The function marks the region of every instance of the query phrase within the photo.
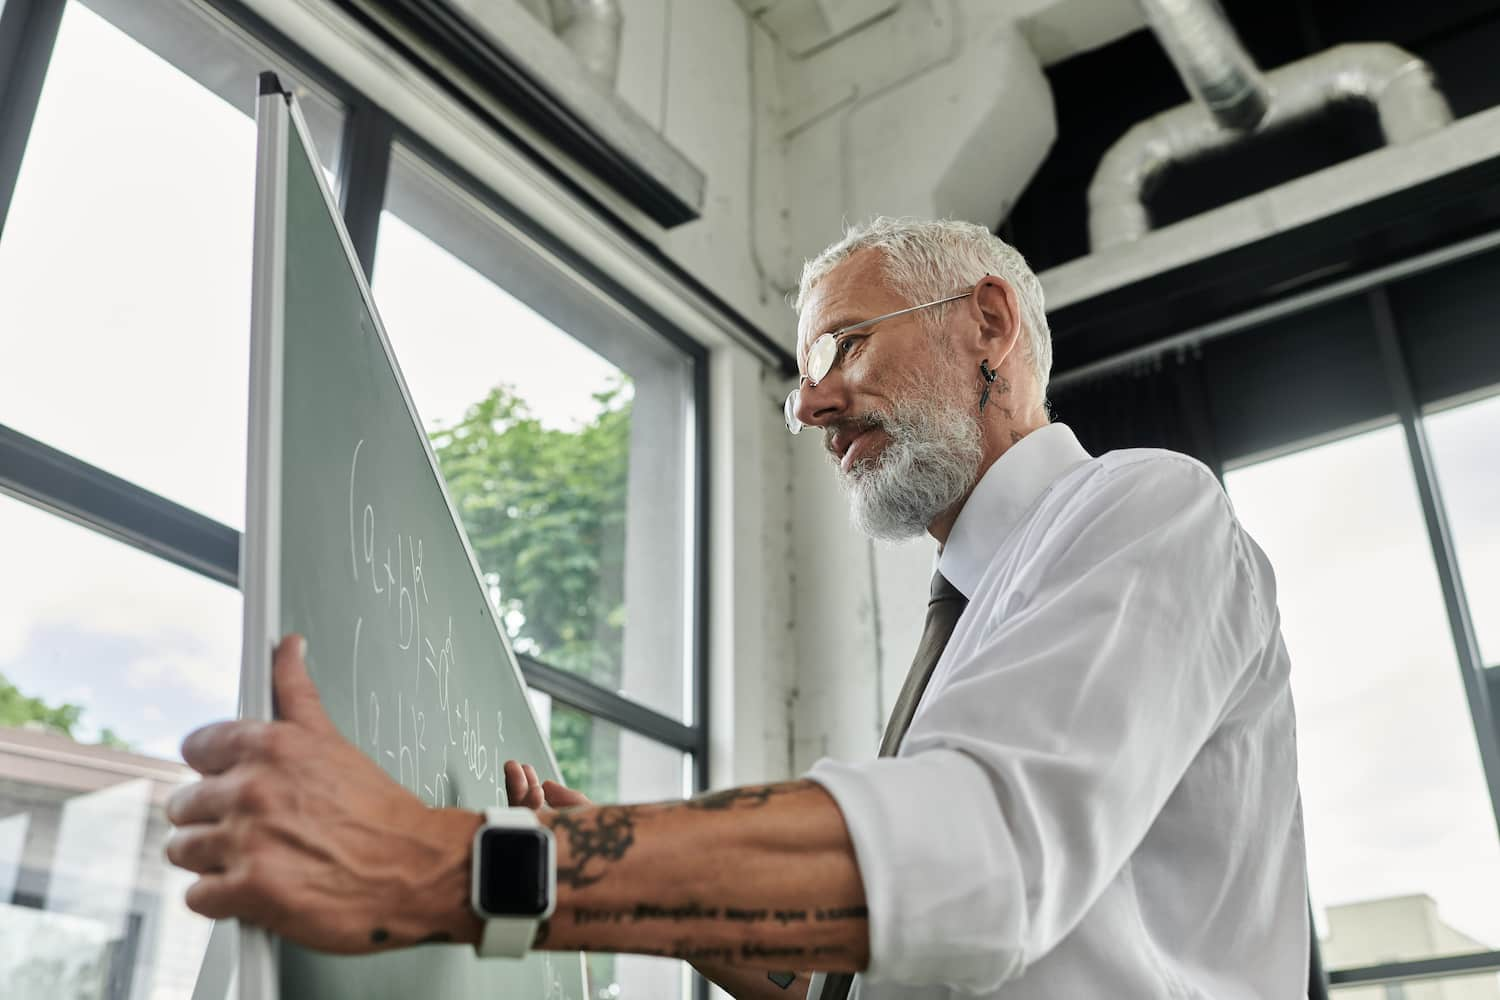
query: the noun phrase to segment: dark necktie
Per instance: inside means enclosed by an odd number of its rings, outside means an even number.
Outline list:
[[[912,664],[887,724],[879,750],[879,757],[894,756],[907,730],[930,679],[933,670],[948,642],[959,618],[968,602],[964,595],[939,573],[935,573],[931,583],[928,610],[923,632]],[[834,972],[823,977],[822,993],[816,994],[809,990],[809,997],[819,1000],[846,1000],[852,987],[853,975]],[[820,974],[814,977],[813,986],[818,984]]]

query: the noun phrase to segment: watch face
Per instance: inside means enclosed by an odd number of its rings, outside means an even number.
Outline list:
[[[490,829],[485,830],[479,840],[480,862],[479,906],[485,915],[501,917],[539,917],[547,911],[549,904],[549,856],[551,842],[546,832],[539,829]]]

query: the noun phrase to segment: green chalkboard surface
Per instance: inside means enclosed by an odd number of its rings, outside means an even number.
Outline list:
[[[286,113],[281,268],[280,313],[280,429],[268,461],[279,470],[279,527],[271,573],[279,583],[279,607],[270,615],[278,633],[300,632],[309,638],[309,669],[338,728],[401,784],[430,804],[478,808],[506,804],[501,764],[508,757],[531,762],[555,779],[556,766],[531,710],[516,661],[490,603],[415,412],[300,120],[288,97],[263,97],[262,114]],[[282,1000],[453,998],[583,1000],[584,986],[580,956],[536,954],[522,961],[478,960],[466,946],[437,945],[367,957],[332,957],[281,944],[278,981]]]

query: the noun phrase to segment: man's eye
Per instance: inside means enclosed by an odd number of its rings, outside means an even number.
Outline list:
[[[857,344],[862,338],[855,336],[849,336],[842,339],[838,342],[838,349],[841,356],[847,356],[851,354]]]

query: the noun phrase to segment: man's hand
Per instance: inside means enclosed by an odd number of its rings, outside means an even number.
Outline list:
[[[509,760],[504,765],[508,802],[513,806],[530,808],[544,814],[553,810],[592,805],[591,801],[584,794],[551,780],[542,781],[532,765]]]
[[[185,895],[190,909],[211,918],[238,918],[315,949],[342,953],[368,952],[427,941],[473,941],[480,925],[468,906],[470,847],[481,818],[470,811],[429,809],[339,734],[324,710],[303,662],[304,640],[290,635],[276,649],[273,680],[280,719],[273,722],[237,721],[217,723],[192,732],[182,744],[183,758],[205,778],[176,792],[167,803],[167,816],[176,827],[165,848],[170,861],[200,875]]]

